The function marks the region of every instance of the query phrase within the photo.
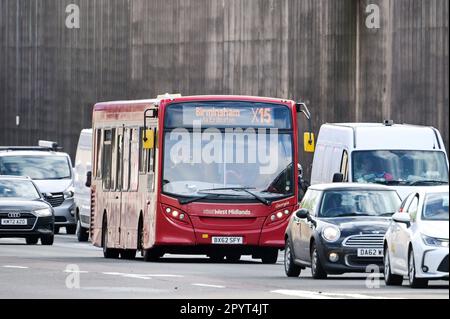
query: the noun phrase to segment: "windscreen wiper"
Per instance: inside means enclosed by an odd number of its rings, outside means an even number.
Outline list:
[[[198,193],[206,192],[211,191],[231,190],[234,191],[242,191],[247,193],[252,196],[256,199],[262,203],[267,206],[269,206],[273,203],[272,202],[261,196],[250,191],[250,189],[254,189],[256,188],[248,187],[228,187],[224,188],[220,188],[204,189],[198,191]]]
[[[419,181],[415,181],[408,184],[410,186],[417,186],[423,184],[427,185],[430,184],[447,185],[448,183],[448,181],[436,180],[417,180]]]
[[[384,181],[374,181],[373,183],[385,185],[399,185],[406,184],[406,182],[405,181],[395,180],[386,180]]]

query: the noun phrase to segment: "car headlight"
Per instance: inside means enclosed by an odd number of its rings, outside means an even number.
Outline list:
[[[440,247],[449,247],[449,241],[444,239],[436,238],[428,236],[422,234],[422,239],[425,244],[429,246]]]
[[[66,191],[63,192],[65,200],[66,199],[73,198],[74,196],[74,189],[73,187],[69,187]]]
[[[325,240],[329,242],[333,242],[337,241],[340,237],[341,233],[339,228],[334,226],[326,226],[322,231],[322,236]]]
[[[35,210],[34,212],[37,217],[47,217],[52,216],[52,210],[48,208],[44,208],[46,209]]]

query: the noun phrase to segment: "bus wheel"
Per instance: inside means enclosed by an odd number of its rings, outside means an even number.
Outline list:
[[[129,260],[134,260],[136,256],[136,250],[134,249],[125,249],[120,252],[120,254],[122,259]]]
[[[232,254],[227,254],[226,256],[226,260],[230,262],[234,263],[238,262],[241,258],[241,254],[234,253]]]
[[[119,258],[119,250],[110,248],[107,247],[108,237],[107,225],[106,218],[103,224],[102,236],[103,252],[104,258],[113,259],[115,259]]]
[[[143,256],[145,261],[148,262],[156,262],[165,254],[156,248],[152,248],[150,249],[145,249],[144,252]]]
[[[271,249],[264,252],[261,258],[263,264],[274,264],[277,262],[278,256],[278,249]]]

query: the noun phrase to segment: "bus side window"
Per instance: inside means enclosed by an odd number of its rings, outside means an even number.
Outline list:
[[[103,131],[102,129],[98,129],[96,130],[95,151],[95,160],[96,160],[95,164],[95,168],[96,170],[94,175],[97,179],[102,177],[102,160],[103,142],[102,137],[103,139]]]
[[[140,129],[133,129],[131,135],[131,144],[130,149],[131,147],[130,162],[130,191],[137,191],[139,182],[139,170],[141,163],[141,151],[142,147],[140,141]]]
[[[145,173],[147,172],[147,166],[146,168],[147,160],[147,149],[146,151],[143,147],[144,128],[140,128],[139,133],[139,172],[144,174]]]
[[[103,145],[102,162],[103,189],[108,191],[111,187],[111,183],[112,161],[111,162],[112,156],[112,146],[114,138],[113,137],[115,134],[115,129],[109,129],[104,131]]]
[[[129,190],[130,174],[130,148],[132,140],[133,129],[126,128],[124,134],[123,158],[123,182],[122,189],[123,191],[127,191]]]
[[[116,181],[115,190],[120,191],[122,190],[123,179],[123,153],[124,135],[123,128],[119,128],[118,131],[117,137],[116,156]]]

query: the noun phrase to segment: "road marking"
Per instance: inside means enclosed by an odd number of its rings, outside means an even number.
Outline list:
[[[87,271],[77,270],[73,270],[67,269],[63,271],[66,273],[81,273],[79,274],[84,273],[90,273]]]
[[[9,265],[5,265],[1,267],[5,268],[18,269],[29,269],[29,267],[21,266]]]
[[[191,285],[196,286],[202,287],[213,288],[217,288],[222,289],[227,287],[219,285],[205,284],[199,283],[195,283]]]
[[[310,291],[294,290],[273,290],[275,291],[271,291],[271,293],[275,293],[290,296],[303,298],[312,299],[334,299],[336,298],[329,297],[322,294]]]
[[[185,277],[180,275],[164,274],[132,274],[128,273],[112,272],[101,272],[105,275],[119,276],[127,278],[132,278],[148,280],[153,278],[151,277],[176,277],[174,278]]]
[[[298,290],[275,290],[271,293],[276,293],[285,295],[290,296],[303,298],[314,299],[343,299],[347,298],[358,299],[390,299],[385,297],[374,296],[368,295],[347,293],[336,293],[322,292],[322,293],[310,291]]]

